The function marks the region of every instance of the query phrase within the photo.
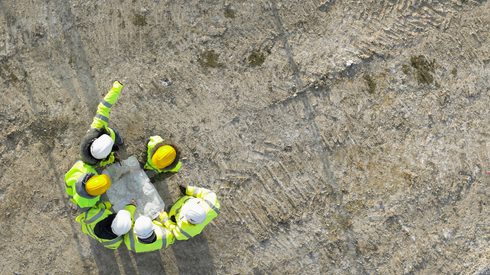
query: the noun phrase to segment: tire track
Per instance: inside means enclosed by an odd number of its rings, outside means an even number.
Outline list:
[[[276,27],[279,33],[279,37],[282,41],[283,45],[288,61],[288,63],[291,68],[293,72],[293,76],[296,86],[296,90],[301,90],[303,86],[303,83],[300,77],[298,65],[296,63],[293,58],[293,55],[291,47],[288,41],[288,35],[284,27],[284,25],[278,11],[275,1],[271,0],[269,3],[273,18],[275,23],[276,23]]]
[[[424,1],[418,1],[400,0],[395,2],[389,1],[373,2],[372,5],[366,7],[367,12],[373,15],[365,23],[362,27],[365,28],[367,33],[373,33],[372,37],[361,39],[358,44],[364,45],[358,48],[360,52],[383,52],[404,43],[415,43],[414,39],[423,34],[435,29],[447,29],[449,23],[453,17],[466,8],[476,8],[484,2],[468,1],[461,3],[457,0],[447,1],[433,1],[429,3]],[[375,15],[379,10],[379,16]],[[373,43],[377,46],[373,48]]]
[[[304,167],[304,159],[294,157],[298,154],[293,154],[289,158],[289,153],[280,151],[281,145],[274,138],[267,135],[255,137],[259,142],[254,143],[251,150],[263,152],[259,159],[260,166],[254,169],[241,165],[241,160],[233,156],[226,157],[218,155],[216,162],[220,163],[230,158],[239,160],[238,165],[228,160],[229,175],[225,174],[224,182],[231,177],[236,178],[238,174],[251,178],[247,186],[240,184],[236,192],[223,200],[222,205],[226,207],[236,215],[247,213],[252,214],[252,219],[240,219],[240,223],[246,222],[251,224],[246,230],[251,232],[251,238],[258,238],[259,241],[273,245],[280,241],[282,246],[288,246],[286,241],[281,241],[278,232],[288,231],[289,225],[292,221],[305,222],[302,216],[305,212],[318,213],[323,216],[324,208],[318,207],[320,200],[318,196],[325,197],[323,205],[340,205],[336,196],[334,201],[328,201],[328,194],[319,191],[311,192],[324,184],[314,185],[309,180],[303,187],[295,181],[291,180],[291,175],[286,172],[287,167]],[[291,115],[291,118],[300,116],[304,112],[306,116],[304,121],[300,119],[301,127],[309,128],[313,122],[311,113],[304,111],[304,101],[307,97],[305,92],[284,104],[277,104],[252,115],[250,119],[241,119],[240,123],[246,124],[248,128],[255,129],[259,132],[266,132],[276,125],[278,119],[287,119],[280,115],[286,113],[298,114],[297,116]],[[318,146],[320,141],[317,135],[312,134],[311,139],[316,141],[312,143],[317,145],[309,149],[307,153],[315,155],[319,154],[326,156],[325,150]],[[216,144],[223,152],[234,151],[229,149],[231,143],[228,139],[207,137],[208,140],[221,140],[220,144]],[[237,128],[241,126],[230,124],[222,127],[214,133],[220,137],[222,132],[230,134],[230,128]],[[356,241],[344,244],[349,254],[356,253]],[[301,241],[302,245],[311,246],[317,239],[308,238]],[[227,214],[222,217],[231,223],[235,221]],[[316,171],[312,165],[305,172],[310,173]],[[325,172],[325,161],[318,167]],[[238,200],[242,203],[237,206],[225,206],[234,204]],[[265,118],[260,125],[256,117]],[[345,214],[340,215],[342,220],[348,220]],[[333,189],[326,180],[323,183]],[[302,173],[294,168],[291,172]],[[238,139],[237,135],[232,134],[234,140]],[[294,144],[294,148],[300,148],[300,145]],[[293,231],[292,236],[300,233]],[[360,260],[352,261],[353,265]],[[274,115],[269,114],[272,109]],[[361,266],[356,268],[361,271]],[[336,212],[342,213],[342,209]],[[348,257],[354,259],[354,255]]]
[[[63,27],[62,31],[64,40],[66,41],[66,48],[68,48],[70,56],[74,62],[73,65],[78,79],[82,85],[82,89],[85,89],[85,93],[83,97],[86,105],[89,110],[95,109],[99,101],[99,97],[93,76],[91,70],[89,61],[86,54],[80,34],[74,21],[75,17],[71,10],[70,2],[66,1],[62,1],[58,7],[60,9],[58,14]]]
[[[33,96],[33,91],[32,86],[28,78],[28,74],[25,68],[25,63],[22,59],[21,55],[15,55],[18,57],[19,61],[17,65],[20,69],[23,79],[22,83],[19,83],[19,85],[23,85],[26,92],[27,97],[27,101],[30,106],[32,113],[31,115],[35,116],[39,113],[39,109],[35,100]],[[3,16],[6,20],[6,32],[8,37],[15,37],[14,31],[15,23],[15,17],[10,11],[10,9],[6,8],[2,1],[0,4],[0,11],[2,11]],[[18,82],[19,78],[9,69],[8,62],[9,58],[7,57],[0,61],[1,66],[0,71],[0,75],[6,74],[10,76],[12,82]],[[7,44],[10,43],[6,40],[5,44],[6,52],[5,54],[7,55]],[[14,47],[16,46],[14,42]]]
[[[73,214],[72,210],[73,208],[68,201],[65,194],[63,176],[59,172],[56,162],[53,156],[54,144],[55,140],[46,141],[41,138],[37,140],[38,144],[42,144],[42,148],[47,150],[41,150],[35,154],[32,159],[40,165],[44,164],[47,169],[47,176],[50,180],[47,182],[52,182],[58,189],[64,207],[61,211],[61,213]],[[57,124],[52,121],[41,119],[39,119],[24,125],[24,128],[18,130],[17,132],[19,136],[16,139],[16,143],[28,137],[33,136],[38,138],[42,137],[46,130],[47,129],[40,125],[50,125],[54,128],[48,128],[50,133],[60,129],[64,129],[63,124]],[[90,269],[91,263],[84,257],[82,252],[83,250],[78,234],[65,234],[67,232],[62,232],[64,236],[73,236],[73,240],[76,244],[78,253],[81,261],[86,272],[90,273]],[[51,205],[52,201],[51,199],[46,206],[47,208],[37,209],[37,211],[46,212],[49,208],[50,213],[56,205]],[[73,220],[70,218],[67,222],[69,223],[72,233],[79,232],[79,229],[75,228]],[[51,213],[59,218],[64,219],[63,214],[60,218],[59,213]],[[68,238],[63,241],[68,242],[70,238]],[[20,162],[19,165],[23,165]]]
[[[31,115],[35,118],[38,114],[47,112],[40,107],[45,105],[43,100],[34,98],[34,95],[38,93],[36,85],[32,80],[32,77],[27,69],[32,64],[32,57],[44,50],[48,51],[45,57],[48,68],[48,73],[53,73],[57,79],[61,79],[63,87],[70,97],[74,99],[79,99],[74,93],[75,89],[73,85],[66,85],[69,79],[66,75],[66,69],[60,68],[59,65],[54,63],[52,47],[54,47],[56,53],[63,52],[61,45],[61,41],[54,46],[52,42],[54,38],[61,35],[56,31],[53,21],[48,19],[52,17],[56,18],[56,14],[51,11],[56,8],[42,10],[37,16],[37,22],[35,18],[25,18],[16,20],[12,10],[17,9],[14,2],[11,7],[0,3],[0,11],[4,18],[7,32],[12,42],[8,41],[5,44],[10,44],[13,52],[3,57],[6,64],[14,62],[15,66],[9,66],[18,68],[19,74],[11,74],[20,80],[18,85],[21,85],[26,94],[28,103],[31,108]],[[42,26],[46,23],[45,33],[37,34],[34,26]],[[38,48],[38,52],[28,53],[29,48],[34,46]],[[37,65],[38,60],[34,60],[34,65]]]
[[[350,217],[343,207],[343,198],[330,167],[330,162],[327,153],[327,148],[323,142],[317,125],[314,120],[315,112],[311,104],[307,93],[303,92],[299,97],[303,105],[307,117],[306,119],[312,128],[313,135],[316,140],[315,142],[315,146],[321,157],[323,166],[323,172],[329,184],[333,190],[336,202],[335,207],[343,219],[350,220]],[[294,60],[291,48],[288,41],[288,37],[278,11],[277,6],[273,0],[270,1],[271,11],[277,26],[276,26],[283,40],[283,44],[288,58],[288,62],[293,72],[293,76],[298,90],[303,90],[304,86],[300,76],[300,72],[298,66]],[[366,273],[364,259],[360,254],[352,230],[349,229],[345,232],[347,240],[346,241],[351,259],[352,265],[354,266],[358,273]]]
[[[280,11],[281,16],[292,14],[286,19],[289,41],[297,66],[301,68],[304,79],[308,79],[308,83],[317,81],[327,75],[329,79],[337,79],[342,73],[349,72],[352,68],[364,66],[375,59],[390,57],[394,49],[399,47],[406,48],[414,45],[433,31],[444,32],[449,28],[454,19],[461,19],[460,13],[483,6],[486,1],[460,1],[456,0],[444,1],[373,1],[368,2],[362,1],[350,1],[346,3],[331,1],[329,9],[320,15],[316,12],[324,5],[316,6],[310,6],[298,3],[283,4]],[[311,48],[323,48],[326,50],[313,54],[308,54]],[[306,8],[308,17],[300,15],[297,11]],[[305,29],[314,35],[303,37]],[[297,26],[297,22],[310,22],[305,25]],[[340,18],[360,18],[356,20],[345,20]]]

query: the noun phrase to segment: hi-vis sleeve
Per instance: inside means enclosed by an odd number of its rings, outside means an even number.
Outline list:
[[[116,104],[122,90],[123,86],[119,81],[114,81],[112,88],[108,92],[104,98],[98,105],[97,112],[90,127],[93,128],[100,129],[104,127],[108,127],[108,124],[110,116],[110,112],[113,105]]]

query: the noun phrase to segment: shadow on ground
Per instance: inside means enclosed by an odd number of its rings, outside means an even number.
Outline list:
[[[177,263],[178,268],[180,274],[215,274],[213,258],[210,252],[207,240],[203,233],[187,241],[183,241],[177,242],[170,248],[173,250]]]

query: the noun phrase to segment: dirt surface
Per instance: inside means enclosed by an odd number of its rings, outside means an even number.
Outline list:
[[[47,1],[0,1],[0,128],[0,274],[398,274],[490,274],[490,226],[489,222],[490,164],[490,2],[482,0],[410,1],[196,1]],[[179,197],[177,184],[182,181],[214,189],[221,200],[222,213],[200,236],[185,242],[178,242],[165,251],[135,255],[122,246],[116,251],[107,250],[81,233],[73,218],[78,214],[64,193],[63,175],[78,158],[79,141],[88,128],[99,101],[116,78],[126,85],[112,112],[110,125],[119,130],[125,139],[128,154],[135,154],[143,161],[146,138],[157,133],[179,145],[185,160],[180,174],[153,179],[168,206]]]

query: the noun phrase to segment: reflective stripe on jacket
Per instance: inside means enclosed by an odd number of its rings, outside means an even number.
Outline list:
[[[117,101],[119,97],[123,87],[123,85],[117,81],[115,81],[112,87],[105,96],[103,100],[98,104],[96,115],[93,120],[91,127],[92,128],[100,129],[104,127],[108,127],[108,124],[110,116],[110,112],[112,107]]]

